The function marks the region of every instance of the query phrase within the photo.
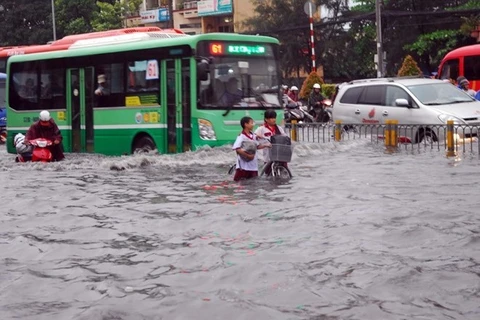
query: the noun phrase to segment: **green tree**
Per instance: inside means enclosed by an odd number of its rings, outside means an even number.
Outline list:
[[[394,73],[400,67],[398,63],[407,52],[415,53],[417,57],[422,70],[430,72],[436,70],[441,54],[451,48],[472,43],[472,39],[458,33],[463,22],[461,13],[438,15],[434,14],[441,12],[457,10],[468,4],[472,0],[395,0],[388,0],[382,9],[389,18],[382,18],[384,48],[387,53],[387,59],[388,63],[387,68],[390,74]],[[405,11],[415,13],[413,14],[404,15]]]
[[[139,7],[143,0],[132,0],[128,1],[122,0],[115,0],[113,1],[107,1],[97,2],[98,10],[94,13],[92,23],[93,29],[96,31],[100,31],[121,28],[123,24],[122,23],[123,18],[128,15],[138,10]]]
[[[51,14],[51,8],[50,1],[46,0],[39,1],[17,0],[4,0],[0,2],[0,46],[9,46],[39,43],[45,43],[53,38],[53,34]]]
[[[92,21],[95,13],[98,9],[95,0],[55,0],[57,28],[58,39],[67,35],[92,32],[94,29],[92,25]]]
[[[138,10],[142,0],[107,0],[103,1],[89,0],[55,0],[58,20],[58,25],[59,37],[72,34],[86,33],[96,31],[101,31],[121,28],[124,17],[129,14]]]
[[[414,76],[421,75],[422,73],[420,69],[414,59],[409,55],[407,55],[403,61],[403,62],[402,66],[398,72],[398,76],[400,77],[407,76]]]
[[[415,52],[419,56],[425,58],[428,65],[438,66],[445,54],[454,49],[463,37],[460,30],[438,30],[428,34],[420,35],[415,42],[404,46],[404,49]]]
[[[310,42],[309,33],[300,27],[307,25],[309,21],[304,9],[305,1],[291,0],[251,0],[255,6],[255,16],[249,19],[245,23],[245,27],[251,31],[257,33],[266,33],[279,39],[281,43],[280,52],[280,59],[281,67],[285,75],[291,74],[296,72],[298,76],[300,69],[310,70],[311,66],[310,51]],[[317,5],[321,4],[321,0],[310,0]],[[282,31],[286,29],[291,29],[288,31]]]

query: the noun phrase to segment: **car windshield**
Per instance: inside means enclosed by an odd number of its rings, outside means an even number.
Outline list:
[[[209,78],[205,81],[201,81],[199,94],[201,107],[228,108],[253,108],[280,107],[280,100],[278,82],[278,72],[275,61],[273,57],[264,58],[256,57],[216,57],[210,67]]]
[[[427,105],[443,105],[459,103],[465,103],[477,101],[467,93],[453,85],[449,83],[444,82],[442,83],[426,84],[406,86],[411,92],[422,104]]]

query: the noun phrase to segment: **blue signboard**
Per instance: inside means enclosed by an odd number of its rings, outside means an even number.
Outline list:
[[[170,19],[170,17],[169,12],[167,8],[160,8],[158,12],[158,21],[162,22],[169,21]]]
[[[220,15],[223,14],[231,14],[233,11],[232,0],[205,0],[199,1],[197,3],[198,12],[198,16]]]
[[[162,8],[158,9],[144,11],[140,11],[140,14],[142,22],[143,23],[165,22],[170,20],[170,16],[169,13],[168,8]]]

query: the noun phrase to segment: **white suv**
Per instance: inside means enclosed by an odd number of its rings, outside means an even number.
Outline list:
[[[476,128],[469,127],[480,125],[480,102],[448,82],[438,80],[422,78],[380,78],[376,79],[356,80],[342,85],[334,102],[333,109],[333,120],[340,120],[345,124],[365,124],[380,125],[386,123],[386,120],[398,120],[400,124],[435,125],[444,125],[449,120],[453,120],[455,125],[462,125],[466,127],[461,130],[462,135],[476,136]],[[427,126],[415,126],[416,130],[412,130],[409,141],[419,143],[426,137],[436,141],[440,138]]]

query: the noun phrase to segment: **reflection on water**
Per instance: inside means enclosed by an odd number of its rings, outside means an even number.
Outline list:
[[[0,181],[4,187],[0,231],[0,312],[2,319],[317,319],[479,319],[480,229],[477,200],[479,160],[474,157],[448,159],[438,152],[386,154],[381,146],[365,141],[350,141],[341,143],[297,145],[291,168],[295,178],[279,184],[262,178],[235,184],[226,173],[235,156],[229,148],[209,149],[179,155],[111,157],[92,155],[68,155],[67,161],[50,164],[14,164],[12,155],[0,151]]]

